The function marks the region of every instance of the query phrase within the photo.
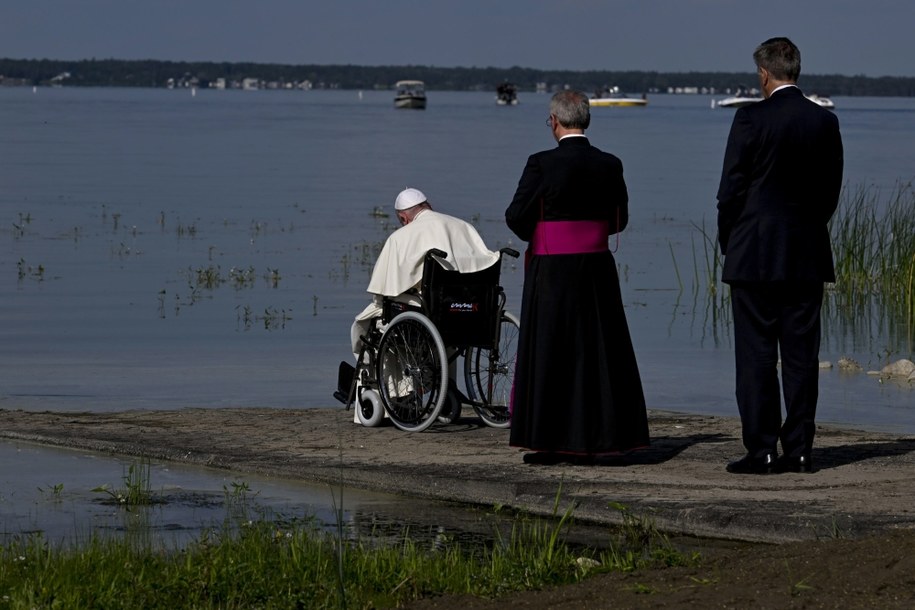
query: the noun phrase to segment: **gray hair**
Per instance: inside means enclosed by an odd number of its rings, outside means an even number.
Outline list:
[[[574,90],[562,90],[553,95],[550,104],[550,113],[555,116],[561,126],[567,129],[587,129],[590,123],[590,110],[589,99],[584,93]]]
[[[757,66],[766,70],[776,79],[782,81],[796,82],[800,74],[801,66],[801,58],[799,49],[786,37],[777,37],[767,40],[758,46],[754,52],[753,57]]]

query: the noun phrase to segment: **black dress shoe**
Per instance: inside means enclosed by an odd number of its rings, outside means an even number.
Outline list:
[[[731,473],[740,474],[769,474],[775,472],[776,460],[776,455],[773,453],[766,453],[759,456],[754,456],[748,455],[741,459],[728,464],[726,470]]]
[[[799,456],[790,456],[784,455],[779,457],[776,463],[776,471],[782,473],[786,472],[799,473],[810,473],[814,472],[812,458],[810,454],[803,454]]]

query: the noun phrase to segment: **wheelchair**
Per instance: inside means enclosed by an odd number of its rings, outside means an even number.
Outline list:
[[[487,426],[507,429],[519,330],[519,319],[505,309],[505,294],[499,283],[503,255],[518,257],[520,253],[510,248],[502,248],[499,259],[491,267],[472,273],[461,273],[447,269],[438,261],[446,259],[446,253],[435,248],[425,254],[421,288],[414,305],[384,298],[381,317],[372,320],[368,334],[361,336],[362,348],[355,366],[341,361],[335,397],[349,407],[355,405],[357,421],[368,427],[380,426],[386,415],[397,428],[410,432],[424,431],[435,422],[450,423],[460,415],[464,404],[468,404]],[[463,359],[464,393],[459,388],[455,378],[458,358]]]

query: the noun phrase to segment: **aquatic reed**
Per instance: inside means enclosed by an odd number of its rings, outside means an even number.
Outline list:
[[[836,270],[836,282],[828,287],[824,304],[824,319],[828,325],[836,325],[841,333],[862,334],[855,329],[864,328],[863,334],[868,337],[876,325],[902,344],[887,347],[889,351],[911,351],[915,335],[915,211],[915,191],[911,182],[899,182],[888,192],[872,186],[845,187],[838,208],[829,225]],[[707,231],[704,222],[700,225],[693,224],[702,241],[701,260],[693,243],[694,295],[704,291],[708,297],[707,311],[713,318],[712,327],[729,323],[727,291],[720,290],[720,276],[724,260],[718,249],[716,235]]]
[[[723,258],[720,252],[718,242],[717,233],[712,233],[706,230],[704,217],[700,226],[693,223],[693,227],[699,232],[702,237],[704,267],[704,280],[709,294],[713,297],[719,293],[719,280],[723,264]],[[695,287],[697,290],[701,283],[699,276],[699,267],[695,257],[695,244],[693,248],[694,266],[696,270]]]
[[[703,328],[711,331],[713,341],[718,344],[722,335],[726,332],[731,323],[730,292],[724,289],[720,279],[723,263],[723,256],[720,252],[717,234],[707,230],[704,217],[701,224],[691,223],[701,237],[702,251],[701,264],[697,253],[697,249],[694,238],[692,244],[692,253],[694,270],[693,279],[694,313],[699,311],[699,294],[705,294],[704,322]]]
[[[893,189],[886,193],[873,186],[860,186],[850,191],[846,187],[838,209],[830,224],[830,229],[836,266],[836,282],[827,293],[837,311],[851,315],[870,310],[874,303],[889,315],[901,321],[910,343],[915,335],[915,234],[915,193],[911,182],[898,182]]]
[[[93,492],[106,494],[115,503],[129,510],[135,507],[153,504],[155,500],[151,491],[151,463],[149,458],[142,458],[138,461],[133,462],[129,465],[123,477],[124,489],[111,489],[109,485],[105,484],[92,489]]]

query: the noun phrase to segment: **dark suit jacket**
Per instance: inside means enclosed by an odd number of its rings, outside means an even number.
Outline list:
[[[611,233],[621,231],[628,224],[628,194],[624,180],[622,163],[617,157],[593,147],[585,137],[568,137],[561,140],[556,148],[536,153],[530,156],[524,169],[512,202],[506,211],[506,220],[510,229],[522,240],[529,241],[541,216],[546,220],[610,220]]]
[[[822,282],[835,281],[834,268],[827,224],[838,205],[843,169],[843,151],[838,121],[833,113],[806,99],[797,87],[789,87],[775,93],[767,99],[736,110],[728,140],[718,195],[718,238],[725,259],[722,276],[723,282],[807,281]]]

